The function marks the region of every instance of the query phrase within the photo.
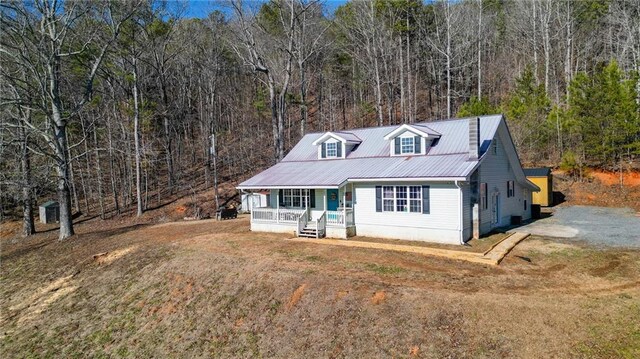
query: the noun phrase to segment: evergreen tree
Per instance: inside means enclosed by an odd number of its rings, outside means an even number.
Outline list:
[[[608,65],[601,64],[594,74],[579,73],[572,82],[570,88],[569,110],[571,117],[570,125],[576,128],[580,136],[580,149],[586,158],[590,159],[596,165],[615,167],[625,157],[630,157],[638,154],[639,147],[638,135],[640,131],[640,124],[638,116],[638,105],[636,101],[635,80],[623,78],[623,73],[619,68],[616,61],[611,61]]]
[[[503,111],[509,120],[516,145],[521,149],[525,149],[530,156],[529,160],[541,160],[540,155],[544,155],[543,151],[533,149],[541,149],[542,145],[546,144],[550,137],[551,131],[546,120],[551,108],[551,104],[549,99],[542,84],[536,85],[535,77],[532,69],[529,65],[523,73],[520,78],[516,79],[516,86],[514,90],[508,97],[503,107]]]
[[[458,117],[465,117],[487,115],[499,113],[499,109],[494,106],[490,103],[486,97],[479,99],[475,96],[472,96],[469,100],[462,105],[457,114]]]

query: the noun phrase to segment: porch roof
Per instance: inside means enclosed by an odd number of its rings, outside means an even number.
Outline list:
[[[295,187],[300,188],[325,188],[338,187],[348,181],[383,179],[387,180],[391,179],[406,180],[410,179],[421,180],[446,180],[463,179],[467,177],[477,165],[478,161],[468,161],[468,152],[455,154],[420,156],[409,156],[405,158],[391,157],[377,157],[312,161],[283,161],[241,183],[237,188],[244,189]]]

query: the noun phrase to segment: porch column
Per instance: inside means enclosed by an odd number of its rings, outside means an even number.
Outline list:
[[[277,197],[276,215],[276,223],[279,223],[279,202],[280,204],[279,195],[280,191],[278,190],[277,189],[277,194],[276,199]]]
[[[343,202],[342,200],[343,206],[343,225],[346,229],[347,224],[346,209],[346,184],[343,189]]]
[[[326,213],[327,207],[327,203],[326,198],[327,194],[327,190],[325,189],[323,193],[323,209]]]

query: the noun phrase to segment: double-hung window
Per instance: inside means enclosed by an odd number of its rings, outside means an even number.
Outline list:
[[[399,212],[406,212],[408,211],[407,200],[407,187],[405,186],[397,186],[395,187],[396,193],[396,211]]]
[[[514,197],[514,181],[507,181],[507,198]]]
[[[282,203],[287,207],[301,208],[305,208],[309,206],[309,189],[283,189],[283,199]]]
[[[414,144],[414,137],[402,137],[401,140],[401,154],[413,154],[415,149]]]
[[[420,186],[409,186],[409,211],[411,212],[418,213],[422,212],[422,187]]]
[[[394,210],[394,204],[395,200],[394,191],[394,187],[392,186],[383,186],[382,196],[383,202],[383,211],[387,212],[393,212]]]
[[[387,212],[400,212],[423,213],[423,199],[422,186],[382,186],[382,211]]]
[[[327,157],[337,157],[337,147],[338,143],[334,142],[332,143],[326,143],[326,153]]]

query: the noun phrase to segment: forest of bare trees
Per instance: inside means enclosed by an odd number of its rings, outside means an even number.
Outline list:
[[[39,0],[26,2],[4,1],[0,4],[1,117],[0,130],[0,203],[2,216],[22,214],[25,236],[33,233],[34,207],[46,199],[54,198],[61,204],[60,240],[73,235],[72,212],[111,217],[130,211],[139,214],[195,187],[213,188],[214,183],[240,180],[282,158],[303,134],[310,132],[409,123],[492,113],[505,113],[523,162],[535,165],[561,165],[573,171],[589,165],[619,171],[636,166],[640,148],[640,1],[630,0],[569,0],[351,1],[330,9],[323,1],[287,0],[218,3],[206,18],[185,18],[185,3],[150,1],[86,1]]]

